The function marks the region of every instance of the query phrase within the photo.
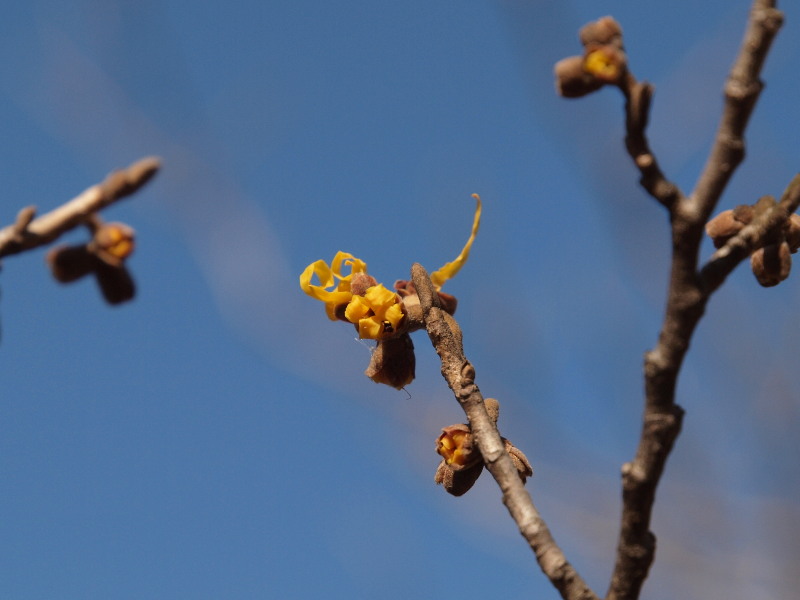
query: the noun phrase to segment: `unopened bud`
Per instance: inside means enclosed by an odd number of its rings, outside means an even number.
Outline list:
[[[469,467],[482,460],[481,455],[473,441],[473,436],[469,426],[465,424],[456,424],[442,429],[442,434],[437,438],[436,449],[437,453],[441,455],[447,465],[454,470],[461,470]]]
[[[621,47],[622,29],[619,23],[612,16],[605,16],[582,27],[579,33],[580,41],[584,46],[597,45],[605,45],[613,42],[618,43]]]
[[[772,287],[785,280],[789,275],[791,267],[791,251],[787,242],[783,241],[778,244],[771,244],[756,250],[751,256],[751,266],[754,274],[761,285],[765,287]]]
[[[800,247],[800,215],[793,213],[788,219],[786,231],[786,240],[792,253],[795,253]]]

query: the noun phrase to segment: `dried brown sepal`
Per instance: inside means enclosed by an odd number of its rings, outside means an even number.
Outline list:
[[[61,246],[51,249],[46,256],[46,261],[54,278],[61,283],[67,283],[72,282],[93,272],[97,267],[98,259],[91,253],[84,244],[79,246]]]
[[[128,270],[124,265],[118,266],[114,266],[99,260],[95,272],[95,277],[105,300],[112,305],[117,305],[132,300],[135,295],[135,284]]]
[[[379,340],[372,354],[370,363],[364,374],[375,382],[389,385],[397,389],[401,389],[413,381],[415,374],[415,357],[413,343],[407,332],[395,337]]]
[[[470,427],[465,424],[456,424],[443,428],[436,442],[436,450],[448,466],[455,471],[466,469],[481,461],[482,457],[474,442]]]
[[[621,46],[622,42],[622,29],[619,23],[611,16],[606,16],[587,24],[579,30],[579,37],[581,42],[584,46],[597,45],[604,45],[613,43]]]
[[[785,240],[777,244],[771,244],[756,250],[751,256],[751,266],[754,274],[760,285],[764,287],[771,287],[776,285],[785,280],[789,275],[791,268],[791,251],[789,245]]]
[[[584,69],[584,56],[573,56],[561,60],[557,62],[554,68],[555,82],[556,90],[559,95],[566,98],[576,98],[584,96],[597,90],[602,87],[603,83]]]
[[[455,471],[442,460],[437,469],[434,479],[435,483],[441,484],[448,493],[454,496],[460,496],[466,493],[475,483],[483,470],[483,463],[479,462],[466,469]]]
[[[524,453],[517,448],[506,438],[502,438],[505,445],[505,449],[510,456],[514,464],[523,483],[525,483],[528,477],[532,476],[533,472],[533,468]]]

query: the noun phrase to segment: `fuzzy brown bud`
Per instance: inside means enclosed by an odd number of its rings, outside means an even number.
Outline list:
[[[602,87],[603,83],[584,69],[584,58],[581,56],[573,56],[561,60],[557,62],[554,68],[556,90],[559,95],[566,98],[576,98],[584,96]]]
[[[778,244],[771,244],[756,250],[751,256],[751,267],[760,285],[767,287],[772,287],[785,280],[789,275],[791,267],[791,251],[787,241],[783,241]]]
[[[609,44],[613,42],[621,46],[622,40],[622,29],[619,23],[611,16],[605,16],[582,27],[579,33],[579,37],[581,42],[584,46]]]

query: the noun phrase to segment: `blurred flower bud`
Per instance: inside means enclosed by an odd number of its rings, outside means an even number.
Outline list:
[[[605,45],[613,42],[621,47],[622,41],[622,29],[618,22],[611,16],[605,16],[582,27],[579,33],[580,41],[584,46],[597,45]]]
[[[627,68],[627,60],[624,51],[612,45],[605,45],[598,47],[587,53],[583,61],[583,69],[602,83],[608,83],[610,84],[619,83],[626,72]]]
[[[85,245],[79,246],[61,246],[51,249],[46,256],[46,260],[55,279],[62,283],[68,283],[76,280],[92,272],[96,269],[97,259],[93,254],[88,251]]]
[[[98,257],[109,265],[120,266],[125,259],[133,252],[135,246],[134,239],[135,233],[133,229],[122,223],[103,223],[95,230],[92,242],[89,245],[89,249],[95,253]]]
[[[401,389],[413,381],[415,374],[415,357],[413,343],[408,333],[404,333],[395,337],[378,340],[376,347],[372,353],[370,364],[364,373],[375,382],[389,385],[397,389]]]
[[[584,69],[584,58],[581,56],[573,56],[561,60],[557,62],[554,68],[554,72],[556,80],[556,90],[559,95],[566,98],[577,98],[593,92],[602,87],[602,82],[588,72]]]
[[[785,240],[777,244],[771,244],[756,250],[751,256],[751,266],[754,274],[760,284],[765,287],[772,287],[785,280],[789,275],[791,267],[791,251],[789,245]]]

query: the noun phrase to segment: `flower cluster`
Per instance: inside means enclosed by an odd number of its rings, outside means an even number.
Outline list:
[[[555,65],[556,87],[559,94],[564,97],[574,98],[586,95],[607,84],[619,85],[623,82],[627,72],[627,60],[622,41],[622,30],[618,22],[609,15],[582,27],[579,34],[580,40],[584,47],[584,55],[565,58]]]
[[[106,301],[110,304],[118,304],[131,300],[135,294],[135,285],[131,276],[125,265],[126,260],[134,250],[134,230],[122,223],[103,223],[96,217],[87,223],[92,233],[92,238],[88,243],[74,246],[59,246],[48,252],[46,258],[55,279],[62,283],[73,282],[89,274],[93,274]]]
[[[447,492],[455,496],[461,496],[472,487],[483,470],[484,465],[482,456],[474,441],[470,426],[466,424],[456,424],[444,428],[437,439],[436,450],[442,459],[435,473],[434,482],[442,485]],[[533,473],[531,465],[524,454],[505,438],[501,438],[512,460],[523,483]],[[496,399],[486,398],[485,403],[487,411],[492,419],[496,422],[499,414],[499,404]]]
[[[376,340],[377,345],[366,373],[375,382],[388,384],[400,389],[414,379],[414,361],[413,345],[408,334],[423,327],[418,297],[412,282],[405,280],[395,281],[393,292],[367,273],[367,264],[351,254],[339,251],[329,265],[323,260],[317,260],[306,267],[299,279],[301,289],[308,295],[324,303],[328,319],[353,323],[360,338]],[[458,304],[453,296],[440,292],[441,287],[461,269],[468,257],[479,227],[482,206],[479,196],[473,195],[477,203],[470,237],[458,257],[431,274],[431,280],[439,295],[443,308],[452,314]],[[319,283],[312,283],[315,277]]]
[[[758,282],[765,287],[774,286],[783,281],[789,276],[792,261],[791,257],[800,247],[800,215],[793,213],[775,236],[766,240],[762,246],[754,250],[751,256],[751,267]],[[707,223],[706,232],[711,237],[716,248],[720,248],[736,235],[757,216],[773,208],[777,202],[773,196],[764,196],[753,205],[740,205],[732,209],[724,211]]]

